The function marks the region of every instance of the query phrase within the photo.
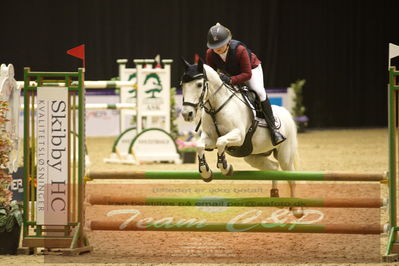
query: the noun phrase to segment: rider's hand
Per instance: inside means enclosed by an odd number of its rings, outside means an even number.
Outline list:
[[[228,76],[222,73],[219,74],[219,75],[221,79],[224,83],[231,84],[231,78]]]

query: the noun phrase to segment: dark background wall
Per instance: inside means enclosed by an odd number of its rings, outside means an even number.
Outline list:
[[[174,59],[172,78],[172,85],[177,86],[183,67],[179,59],[182,55],[192,61],[195,52],[203,56],[206,48],[206,34],[210,26],[218,22],[230,28],[235,38],[247,43],[263,62],[266,87],[286,87],[298,79],[307,79],[303,92],[311,127],[357,127],[386,125],[386,99],[388,52],[388,42],[399,44],[399,0],[257,0],[240,1],[234,0],[203,0],[199,1],[177,0],[76,0],[64,1],[44,0],[32,1],[2,1],[1,14],[0,63],[13,63],[17,71],[17,79],[22,80],[23,67],[28,66],[37,71],[73,71],[82,64],[79,60],[67,55],[65,51],[83,43],[86,45],[86,80],[104,80],[118,75],[118,68],[115,60],[119,58],[153,58],[159,53],[161,57]]]

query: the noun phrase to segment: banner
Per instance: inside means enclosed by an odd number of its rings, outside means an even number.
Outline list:
[[[37,204],[36,208],[37,216],[37,224],[42,225],[66,225],[68,221],[67,213],[68,209],[68,153],[68,141],[69,137],[68,120],[68,88],[64,87],[38,87],[37,90],[37,152],[36,156],[37,160],[37,189],[36,193],[37,199]]]

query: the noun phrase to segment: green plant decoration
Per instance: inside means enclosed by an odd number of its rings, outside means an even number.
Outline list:
[[[309,119],[305,114],[306,109],[304,105],[303,104],[303,88],[306,82],[305,78],[300,80],[298,80],[290,85],[294,92],[294,105],[292,109],[292,114],[297,125],[299,133],[300,132],[304,132],[306,127],[308,126],[308,123]]]

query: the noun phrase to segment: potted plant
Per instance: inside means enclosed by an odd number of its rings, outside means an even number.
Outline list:
[[[8,254],[15,255],[17,251],[19,244],[19,240],[22,223],[22,214],[20,205],[16,201],[12,201],[7,204],[0,205],[0,255]]]
[[[8,109],[8,103],[0,101],[0,178],[0,254],[16,254],[19,242],[20,229],[22,224],[22,215],[20,206],[18,205],[16,201],[11,201],[12,197],[12,193],[10,190],[10,186],[13,178],[8,173],[6,167],[12,147],[12,141],[10,137],[10,133],[5,128],[6,123],[9,121],[6,117]]]
[[[292,111],[298,130],[298,132],[304,132],[306,127],[307,127],[309,119],[305,114],[306,109],[303,104],[303,97],[302,93],[303,91],[303,87],[307,80],[303,79],[302,80],[298,80],[290,85],[294,92],[294,105],[292,109]]]
[[[177,143],[178,150],[181,155],[183,163],[195,163],[196,157],[196,143],[192,141],[190,141],[176,140],[176,145]]]
[[[176,121],[179,115],[176,108],[176,88],[174,87],[173,86],[170,90],[170,105],[171,105],[170,109],[170,113],[171,125],[170,132],[172,136],[172,137],[176,139],[179,134],[178,127]]]

